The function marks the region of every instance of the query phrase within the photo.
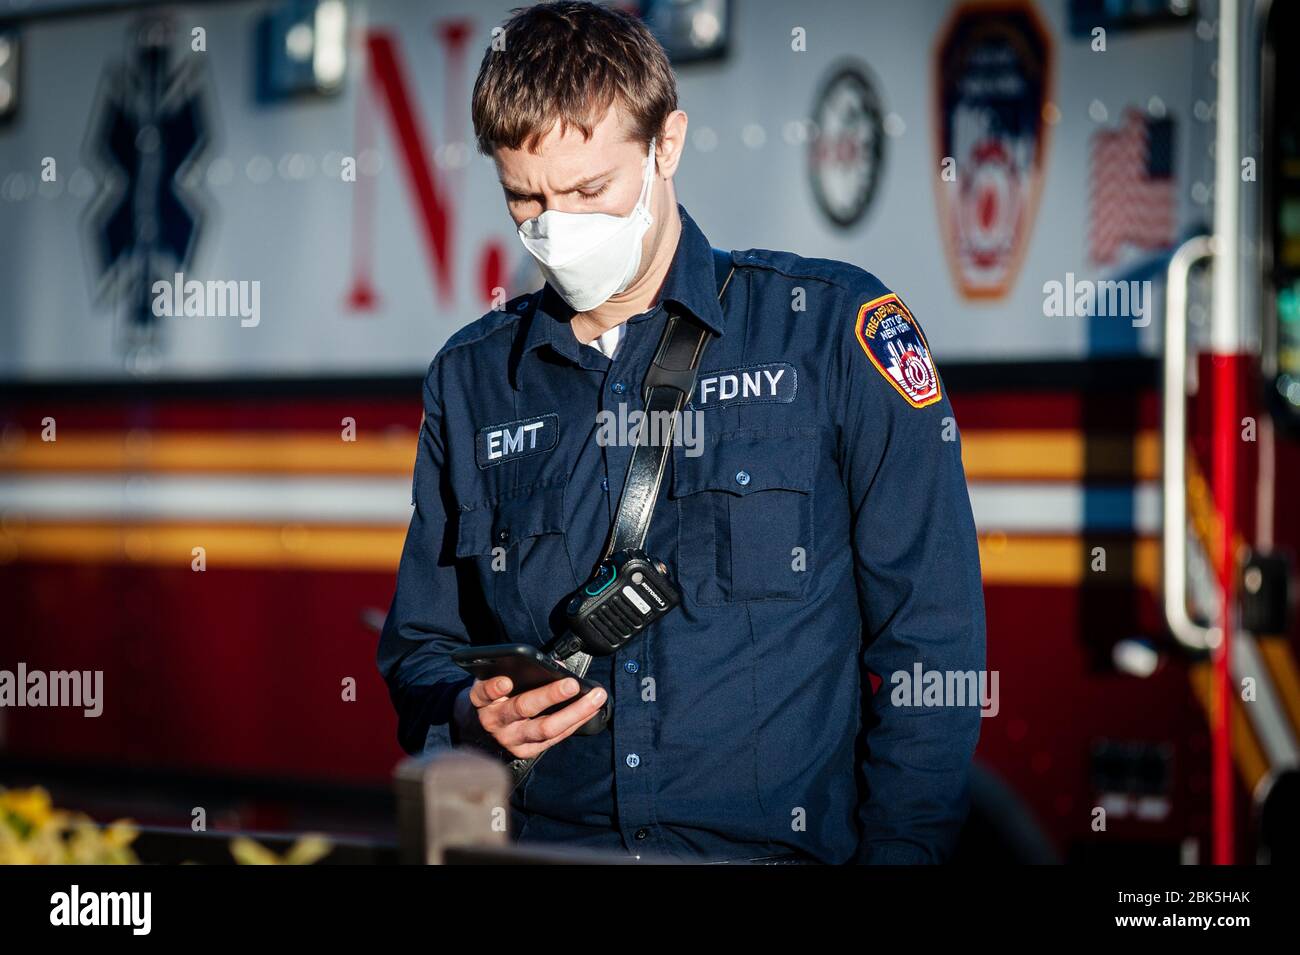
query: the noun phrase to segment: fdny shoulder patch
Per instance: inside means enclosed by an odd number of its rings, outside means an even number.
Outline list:
[[[890,293],[863,304],[857,314],[855,329],[857,340],[878,371],[913,408],[921,408],[939,401],[941,397],[938,377],[928,348],[918,323],[896,294]]]
[[[535,417],[487,426],[478,430],[475,441],[476,464],[483,469],[529,455],[549,451],[556,446],[558,439],[558,414],[553,413]]]

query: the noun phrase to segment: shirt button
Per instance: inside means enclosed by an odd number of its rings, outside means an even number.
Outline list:
[[[629,660],[624,665],[624,670],[630,674],[638,673],[639,665],[636,660]]]
[[[601,486],[602,490],[607,492],[609,489],[609,483],[607,478],[602,478],[601,482]]]
[[[647,830],[643,829],[638,829],[633,836],[637,840],[643,840],[647,838],[648,834]]]
[[[623,395],[626,391],[626,384],[620,380],[612,383],[611,386],[611,390],[616,394]]]
[[[748,485],[750,483],[751,477],[747,471],[741,469],[735,476],[736,482],[742,486]]]
[[[508,542],[510,538],[510,528],[500,528],[497,533],[497,538],[499,542],[504,543]]]
[[[635,753],[631,753],[626,756],[625,761],[628,767],[635,768],[639,765],[640,761],[639,755]]]

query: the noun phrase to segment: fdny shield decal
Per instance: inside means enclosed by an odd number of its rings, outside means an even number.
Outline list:
[[[857,315],[855,330],[858,341],[875,367],[914,408],[921,408],[939,401],[941,397],[939,381],[930,353],[918,324],[907,308],[895,294],[890,293],[862,304]]]
[[[1005,296],[1017,276],[1031,233],[1041,187],[1047,142],[1045,113],[1049,112],[1052,58],[1050,40],[1031,4],[1022,0],[993,4],[972,4],[959,7],[937,46],[936,103],[940,176],[937,194],[943,240],[955,282],[964,298],[985,299]]]

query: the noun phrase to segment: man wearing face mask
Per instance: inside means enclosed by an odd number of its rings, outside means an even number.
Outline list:
[[[898,673],[976,674],[984,667],[984,614],[976,538],[951,408],[919,324],[899,296],[856,265],[758,248],[716,255],[674,190],[688,127],[665,52],[636,18],[595,4],[560,1],[518,10],[504,26],[505,44],[484,54],[471,111],[480,150],[492,157],[523,249],[536,260],[546,283],[455,333],[429,365],[413,491],[415,508],[377,658],[399,717],[399,741],[411,753],[471,745],[513,764],[538,757],[511,796],[511,822],[518,840],[699,861],[925,863],[948,858],[966,811],[968,775],[981,717],[977,699],[922,705],[895,691]],[[680,590],[680,605],[613,652],[590,656],[585,676],[599,687],[582,695],[572,678],[516,694],[509,679],[469,677],[450,657],[464,647],[513,642],[548,648],[566,637],[565,606],[598,566],[616,518],[635,441],[603,440],[602,422],[646,408],[642,388],[672,315],[704,341],[685,413],[700,422],[696,442],[671,446],[643,546]],[[609,702],[605,731],[578,733]]]

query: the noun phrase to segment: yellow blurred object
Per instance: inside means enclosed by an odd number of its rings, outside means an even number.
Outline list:
[[[15,815],[27,825],[38,827],[46,825],[53,816],[53,807],[48,792],[39,788],[23,790],[0,790],[0,812],[10,813]]]
[[[298,839],[281,857],[248,837],[239,837],[231,841],[230,851],[239,865],[311,865],[332,851],[332,844],[322,836],[315,834],[307,834]]]
[[[48,791],[38,787],[21,790],[8,790],[0,787],[0,864],[41,864],[56,865],[79,864],[139,864],[131,845],[137,835],[135,827],[127,821],[118,821],[103,828],[86,815],[54,809]]]
[[[86,815],[54,809],[48,792],[41,787],[11,791],[0,786],[0,865],[141,864],[131,846],[139,833],[131,821],[120,820],[103,827]],[[245,836],[231,840],[230,849],[237,864],[266,864],[310,865],[332,851],[333,845],[320,834],[306,834],[297,840],[282,857]]]

